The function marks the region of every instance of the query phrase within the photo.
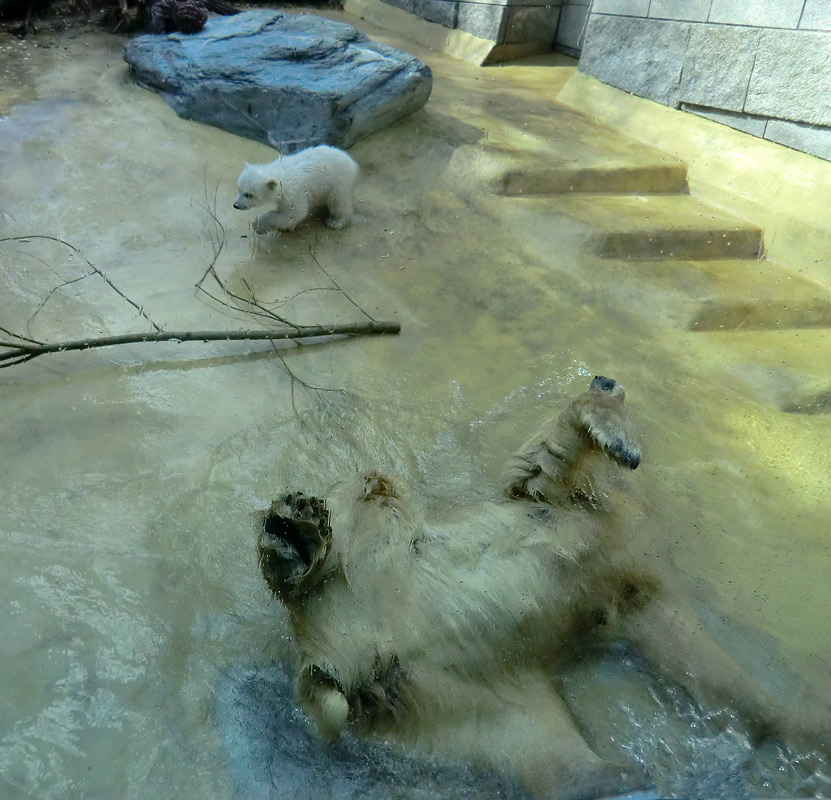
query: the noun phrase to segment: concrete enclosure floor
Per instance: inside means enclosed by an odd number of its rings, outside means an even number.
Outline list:
[[[361,165],[357,220],[343,232],[311,219],[291,234],[256,238],[249,215],[231,208],[241,164],[274,157],[265,146],[178,118],[160,97],[135,86],[121,58],[124,39],[84,28],[22,39],[0,35],[0,318],[3,329],[46,342],[153,329],[242,329],[262,324],[261,306],[297,324],[399,320],[401,335],[319,342],[294,347],[244,343],[146,344],[47,356],[0,371],[0,590],[5,671],[0,705],[0,783],[4,797],[358,797],[336,758],[305,745],[303,767],[281,789],[259,763],[251,764],[256,732],[241,714],[240,689],[288,658],[285,621],[256,569],[252,515],[287,487],[317,491],[361,466],[394,470],[427,504],[466,503],[495,493],[504,458],[596,374],[611,375],[626,386],[629,405],[642,434],[644,462],[633,478],[650,536],[666,536],[714,635],[795,708],[830,695],[828,506],[831,500],[831,306],[821,273],[762,257],[766,226],[689,193],[689,167],[680,156],[642,142],[558,100],[576,78],[573,63],[559,58],[481,69],[334,11],[371,35],[422,57],[434,70],[436,86],[427,108],[352,147]],[[781,796],[796,790],[829,797],[831,781],[823,758],[773,749],[753,761],[741,731],[695,738],[722,710],[698,708],[609,654],[574,671],[565,681],[599,750],[641,758],[653,768],[664,796]],[[447,797],[427,780],[425,796],[395,783],[398,767],[370,760],[378,786],[360,796]],[[302,777],[329,757],[326,790],[311,792]],[[487,790],[460,777],[455,797],[489,797]],[[214,262],[213,298],[194,288]],[[794,153],[801,170],[818,161]]]

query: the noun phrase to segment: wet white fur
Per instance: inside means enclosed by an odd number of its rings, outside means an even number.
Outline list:
[[[703,629],[677,578],[666,547],[644,541],[638,522],[642,510],[610,481],[607,445],[623,443],[626,454],[617,460],[631,467],[641,457],[623,408],[623,393],[617,384],[612,392],[589,392],[579,397],[555,420],[548,423],[517,452],[506,470],[506,485],[513,498],[424,518],[403,487],[394,485],[392,496],[375,496],[366,489],[377,477],[361,475],[336,487],[326,500],[331,513],[332,542],[323,571],[329,576],[290,608],[299,672],[298,695],[326,738],[334,737],[347,721],[347,699],[378,678],[378,664],[399,662],[407,708],[403,718],[371,727],[369,734],[403,741],[435,753],[484,764],[517,777],[533,796],[560,800],[614,795],[649,784],[637,764],[619,765],[598,757],[584,740],[555,686],[556,667],[602,612],[610,635],[627,637],[667,677],[742,712],[750,720],[787,734],[803,733],[827,718],[827,708],[812,719],[795,717],[752,679]],[[311,677],[324,673],[334,682],[322,685]]]
[[[325,205],[330,213],[326,223],[332,229],[339,229],[349,224],[353,216],[355,187],[359,174],[359,166],[346,152],[330,146],[322,145],[306,149],[293,155],[281,156],[267,164],[245,164],[237,183],[239,193],[234,203],[235,209],[244,210],[266,205],[273,206],[274,210],[259,216],[254,225],[255,232],[262,233],[278,230],[292,230],[314,210]]]

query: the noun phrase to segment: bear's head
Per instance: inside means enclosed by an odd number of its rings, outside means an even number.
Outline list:
[[[280,195],[280,182],[272,176],[269,176],[264,168],[268,165],[259,165],[246,163],[237,181],[238,194],[233,204],[234,208],[240,210],[252,209],[265,204],[279,205]]]

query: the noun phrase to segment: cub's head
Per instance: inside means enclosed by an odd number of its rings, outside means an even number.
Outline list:
[[[239,192],[233,204],[234,208],[240,210],[251,209],[266,204],[279,205],[280,193],[280,185],[279,181],[268,175],[265,168],[267,165],[250,164],[246,163],[239,177],[237,184]]]

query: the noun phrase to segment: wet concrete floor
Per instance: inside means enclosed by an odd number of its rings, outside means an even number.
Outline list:
[[[633,481],[648,511],[649,534],[672,537],[675,557],[713,630],[753,672],[796,706],[830,694],[828,502],[831,434],[826,414],[786,411],[828,384],[827,332],[817,326],[745,330],[729,316],[731,331],[697,332],[694,325],[723,279],[678,259],[604,257],[588,199],[497,194],[488,183],[494,156],[533,165],[542,154],[560,153],[560,166],[676,165],[678,161],[607,129],[553,99],[570,66],[481,69],[407,45],[435,69],[435,91],[426,109],[355,145],[351,152],[362,168],[356,224],[338,232],[312,220],[290,235],[255,239],[247,215],[231,208],[241,164],[274,158],[267,147],[177,117],[161,98],[134,85],[121,58],[123,39],[88,29],[25,39],[0,38],[0,270],[2,327],[45,342],[144,330],[249,328],[251,308],[216,289],[214,300],[194,288],[223,244],[215,268],[226,288],[300,324],[396,319],[402,334],[295,346],[232,343],[135,345],[44,357],[0,372],[0,590],[5,664],[0,722],[0,772],[7,797],[312,797],[308,776],[322,760],[309,737],[288,790],[256,758],[274,727],[239,712],[245,698],[256,709],[270,686],[290,704],[279,669],[287,654],[285,621],[258,574],[250,515],[285,487],[318,490],[357,467],[393,469],[430,504],[465,503],[493,493],[505,456],[597,373],[621,380],[643,437],[644,460]],[[665,793],[696,792],[714,778],[721,796],[830,790],[825,763],[798,752],[769,751],[754,762],[741,732],[694,738],[715,714],[639,677],[630,660],[610,654],[568,678],[596,742],[653,762]],[[725,261],[739,296],[752,287],[756,260]],[[373,755],[374,796],[383,797],[401,768]],[[337,763],[324,797],[359,796],[346,767]],[[459,796],[483,796],[475,780],[456,776]]]

